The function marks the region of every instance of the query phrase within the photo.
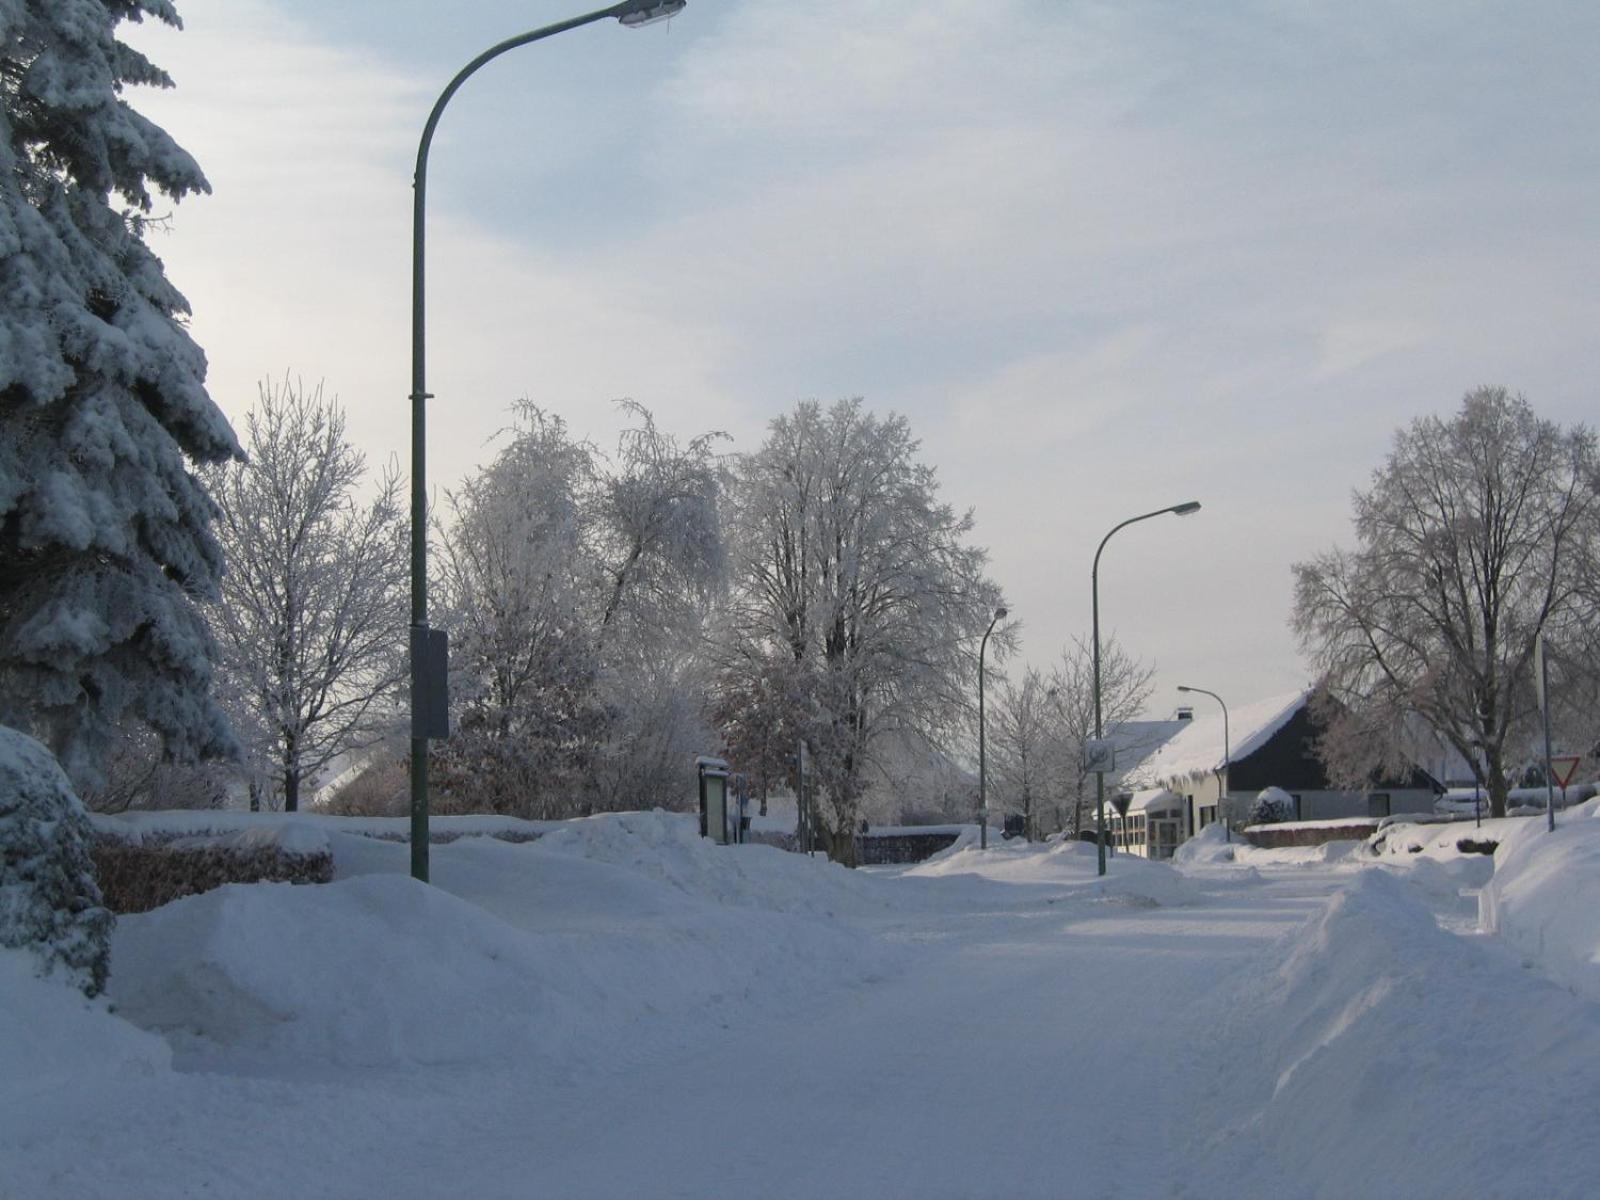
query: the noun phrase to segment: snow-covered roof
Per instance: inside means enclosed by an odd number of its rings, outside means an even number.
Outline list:
[[[1184,722],[1184,727],[1124,777],[1124,788],[1137,789],[1206,776],[1223,768],[1228,760],[1238,761],[1255,752],[1304,707],[1311,693],[1307,689],[1262,700],[1230,710],[1226,731],[1228,738],[1225,752],[1225,723],[1221,710]]]
[[[1144,813],[1182,807],[1183,798],[1169,789],[1162,787],[1144,789],[1134,792],[1129,804],[1129,813]]]
[[[1125,779],[1148,758],[1179,732],[1191,724],[1190,719],[1167,719],[1163,720],[1129,720],[1107,729],[1107,738],[1113,742],[1115,749],[1114,771],[1120,779]],[[1108,775],[1108,787],[1113,782]]]

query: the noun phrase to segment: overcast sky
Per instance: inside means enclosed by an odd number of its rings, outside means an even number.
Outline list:
[[[606,21],[511,53],[474,76],[444,114],[429,171],[430,482],[450,486],[480,462],[511,401],[525,395],[604,443],[616,435],[612,398],[635,397],[681,436],[722,428],[747,450],[795,399],[852,396],[907,415],[952,504],[969,508],[1022,633],[1023,659],[1043,667],[1090,624],[1090,561],[1103,534],[1126,517],[1194,497],[1202,513],[1121,531],[1101,559],[1102,626],[1159,669],[1152,713],[1170,713],[1185,682],[1242,704],[1302,685],[1308,672],[1288,629],[1292,563],[1349,536],[1349,495],[1380,462],[1395,428],[1422,413],[1451,411],[1472,386],[1503,382],[1564,423],[1593,418],[1600,363],[1600,85],[1600,4],[1454,0],[1084,3],[1067,0],[696,0],[672,23],[631,31]],[[199,158],[215,193],[183,202],[155,247],[191,302],[215,400],[236,419],[253,404],[259,379],[288,371],[338,394],[368,459],[408,458],[410,173],[426,111],[455,70],[495,41],[584,10],[555,0],[179,0],[185,32],[147,26],[128,35],[175,76],[175,91],[130,96]]]

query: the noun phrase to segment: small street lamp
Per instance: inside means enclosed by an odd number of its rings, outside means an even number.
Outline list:
[[[1101,681],[1101,646],[1099,628],[1098,567],[1101,553],[1112,536],[1129,525],[1163,515],[1188,516],[1201,509],[1199,501],[1188,501],[1127,519],[1112,528],[1101,541],[1094,556],[1092,571],[1093,670],[1095,722],[1095,739],[1097,743],[1103,741]],[[1102,765],[1096,770],[1098,875],[1106,875],[1106,851],[1104,797],[1104,770]]]
[[[1225,828],[1225,840],[1231,842],[1231,825],[1225,799],[1224,784],[1231,756],[1228,709],[1221,697],[1215,693],[1202,688],[1179,685],[1176,689],[1181,693],[1189,693],[1204,694],[1216,700],[1221,707],[1224,721],[1224,755],[1221,767],[1217,770],[1218,786],[1218,814]]]
[[[444,634],[428,628],[427,588],[426,400],[425,343],[424,227],[427,162],[432,139],[445,106],[469,76],[505,52],[581,26],[612,18],[629,27],[641,27],[670,17],[684,9],[688,0],[625,0],[612,6],[518,35],[485,50],[459,71],[440,94],[426,121],[419,145],[415,166],[412,254],[412,386],[410,395],[412,423],[411,500],[411,703],[410,828],[412,877],[425,882],[428,878],[428,780],[429,739],[447,736]]]
[[[978,674],[980,782],[980,849],[987,849],[987,832],[988,810],[986,796],[985,708],[984,673],[984,658],[987,642],[997,623],[1009,615],[1006,606],[999,606],[994,612],[993,617],[980,643],[980,654]]]

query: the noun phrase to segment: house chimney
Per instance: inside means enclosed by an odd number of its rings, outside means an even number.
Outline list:
[[[1180,721],[1189,721],[1193,720],[1193,708],[1189,706],[1179,706],[1176,711],[1176,719]]]

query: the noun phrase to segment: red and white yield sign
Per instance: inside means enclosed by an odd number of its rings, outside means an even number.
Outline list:
[[[1551,771],[1556,784],[1563,789],[1569,785],[1575,773],[1582,756],[1571,754],[1565,755],[1553,755],[1550,760]]]

